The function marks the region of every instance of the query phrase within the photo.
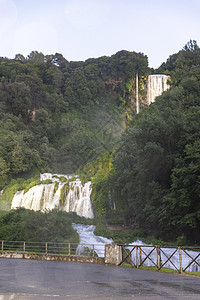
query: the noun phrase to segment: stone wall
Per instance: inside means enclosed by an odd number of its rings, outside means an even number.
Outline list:
[[[105,258],[99,257],[86,256],[66,255],[41,254],[33,253],[21,252],[17,252],[1,251],[0,254],[0,258],[22,259],[43,260],[53,261],[72,262],[76,262],[93,263],[104,264],[104,263],[108,264],[117,265],[122,261],[122,247],[114,244],[107,244],[109,245],[105,245]]]
[[[93,263],[104,264],[105,262],[105,258],[86,256],[73,256],[59,255],[41,254],[18,252],[12,253],[14,252],[6,252],[2,251],[4,252],[0,252],[0,258],[4,258],[23,259],[42,260],[55,261],[72,262],[76,262]]]
[[[109,244],[105,246],[105,262],[106,264],[119,265],[119,264],[122,260],[122,247],[115,244]]]

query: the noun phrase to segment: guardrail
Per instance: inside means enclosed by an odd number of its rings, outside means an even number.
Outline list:
[[[145,266],[154,266],[158,271],[164,268],[168,268],[173,269],[181,273],[187,271],[200,272],[200,247],[173,247],[165,246],[135,245],[118,245],[122,247],[122,261],[117,265],[120,265],[125,262],[130,264],[137,268]]]
[[[107,263],[119,265],[125,262],[132,265],[137,268],[146,267],[155,267],[158,271],[163,268],[167,268],[175,270],[181,273],[186,271],[195,272],[200,272],[200,247],[176,247],[162,246],[140,245],[117,245],[113,244],[109,245],[102,244],[88,244],[68,243],[46,242],[36,242],[12,241],[0,240],[0,247],[1,257],[14,257],[17,253],[25,257],[31,256],[29,254],[36,256],[42,256],[47,258],[50,256],[60,256],[62,260],[79,257],[91,259],[95,260],[98,259]]]
[[[103,244],[88,244],[68,243],[46,242],[35,242],[15,241],[11,241],[1,240],[0,243],[0,251],[3,252],[15,252],[34,253],[50,255],[49,254],[57,255],[61,255],[72,256],[74,255],[98,257],[104,257],[105,253],[105,245]]]

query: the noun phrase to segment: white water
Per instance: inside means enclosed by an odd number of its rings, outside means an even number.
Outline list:
[[[80,241],[79,245],[77,249],[77,254],[83,254],[88,247],[91,253],[94,244],[94,250],[99,257],[104,257],[105,249],[105,244],[112,244],[114,240],[99,236],[94,235],[95,226],[93,225],[73,224],[73,228],[77,231],[80,237]],[[178,251],[171,257],[172,264],[169,260],[166,264],[165,261],[172,255],[176,248],[161,248],[166,255],[166,256],[160,251],[161,261],[165,268],[166,267],[174,270],[177,268],[179,271],[180,267],[179,253]],[[141,249],[146,253],[141,253],[141,257],[143,261],[147,255],[152,251],[153,247],[152,245],[148,245],[139,240],[138,240],[131,243],[130,246],[126,247],[127,249],[132,250],[134,246],[148,246]],[[153,261],[157,264],[157,254],[155,249],[145,261],[142,266],[154,266]],[[190,263],[192,259],[188,255],[182,251],[182,264],[183,270]],[[200,271],[200,269],[196,263],[192,263],[186,271]],[[194,251],[186,250],[187,253],[194,259],[200,253]],[[136,251],[134,250],[131,258],[136,266]],[[197,260],[200,265],[200,258]]]
[[[155,98],[160,95],[169,88],[169,84],[168,86],[167,82],[170,77],[171,76],[157,74],[155,75],[150,75],[148,76],[147,91],[147,102],[149,106],[152,102],[155,102]]]
[[[177,250],[175,254],[175,248],[161,248],[162,250],[160,253],[161,259],[162,264],[166,267],[172,269],[180,269],[180,264],[179,253]],[[147,247],[143,247],[142,249],[145,253],[146,254],[142,253],[142,260],[144,260],[146,256],[147,255],[152,251],[153,247],[152,245],[148,245],[138,240],[130,244],[132,246],[149,246]],[[148,257],[143,264],[143,266],[155,266],[152,262],[153,260],[156,264],[157,262],[157,256],[156,249],[149,255],[149,259]],[[192,260],[187,254],[182,251],[182,264],[183,270],[185,269]],[[196,272],[196,271],[200,272],[200,267],[196,264],[193,262],[186,271]],[[190,250],[186,250],[186,251],[193,259],[196,258],[199,253],[199,252],[192,251]],[[136,265],[136,251],[133,251],[132,256],[131,258],[135,265]],[[171,259],[172,263],[170,261],[166,262],[170,257],[173,253],[174,253],[174,254]],[[134,248],[132,247],[127,247],[130,251]],[[198,257],[197,261],[200,265],[200,260]],[[165,252],[166,255],[164,255]]]
[[[52,209],[56,207],[68,212],[75,212],[79,215],[88,218],[94,218],[94,213],[92,203],[90,199],[91,191],[91,182],[87,182],[84,186],[81,182],[78,178],[70,183],[69,184],[70,189],[63,204],[60,203],[60,193],[64,183],[61,183],[58,178],[49,173],[41,174],[40,180],[51,179],[53,183],[49,184],[41,184],[33,187],[26,193],[23,191],[18,191],[15,195],[13,199],[11,208],[24,207],[28,209],[39,210],[43,211],[47,209]],[[99,257],[104,257],[105,245],[113,243],[113,239],[108,239],[104,237],[94,235],[95,226],[91,225],[73,224],[74,229],[76,229],[80,237],[80,243],[77,249],[77,253],[83,253],[87,247],[90,251],[94,250]],[[164,253],[166,253],[167,257],[161,252],[161,258],[163,266],[173,269],[180,269],[179,255],[178,250],[171,259],[173,265],[169,260],[165,265],[165,261],[171,256],[175,249],[171,248],[162,248]],[[190,263],[192,259],[182,251],[182,261],[183,269]],[[200,271],[200,267],[193,262],[187,271]],[[147,245],[141,249],[148,255],[152,249],[152,245]],[[156,263],[157,261],[157,255],[155,249],[149,257]],[[190,251],[186,252],[194,259],[200,252]],[[142,264],[145,266],[152,266],[154,265],[149,258]],[[129,245],[132,246],[136,245],[141,246],[145,245],[144,243],[138,240]],[[132,255],[132,260],[136,265],[136,254],[135,251]],[[72,178],[72,175],[55,175],[58,177],[63,176],[67,179]],[[58,182],[58,188],[56,192],[54,190],[55,183]],[[200,265],[200,256],[197,261]],[[141,260],[145,259],[144,253]],[[129,250],[132,250],[132,247],[128,247]]]
[[[76,254],[80,254],[84,253],[86,248],[90,248],[89,249],[91,252],[94,244],[94,251],[97,253],[98,257],[104,257],[105,249],[105,245],[108,244],[112,244],[113,242],[113,240],[100,236],[96,236],[94,233],[95,226],[93,225],[73,224],[73,228],[78,232],[80,238],[80,242],[76,252],[78,253]]]
[[[40,174],[40,181],[44,181],[49,179],[50,180],[54,182],[58,181],[59,177],[64,177],[68,180],[72,178],[73,177],[79,178],[77,177],[79,176],[72,174],[67,174],[69,175],[63,174],[58,174],[46,173],[42,173],[44,174]]]
[[[61,190],[65,183],[60,182],[58,177],[63,176],[68,180],[68,179],[72,178],[72,175],[62,175],[46,173],[45,174],[41,174],[40,179],[42,181],[48,179],[52,180],[53,183],[49,184],[42,184],[32,187],[28,192],[24,193],[24,191],[18,191],[14,196],[11,207],[13,209],[20,207],[37,211],[51,210],[56,207],[64,211],[69,212],[76,212],[80,216],[88,218],[94,218],[94,212],[92,203],[90,198],[91,194],[91,182],[87,182],[86,184],[82,185],[81,181],[77,177],[75,181],[69,182],[69,191],[65,199],[64,203],[61,204]],[[57,181],[58,183],[57,192],[54,188]]]

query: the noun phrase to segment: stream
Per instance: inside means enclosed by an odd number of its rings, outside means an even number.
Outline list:
[[[86,250],[92,252],[94,250],[99,257],[104,257],[105,245],[108,244],[112,244],[113,240],[105,237],[99,236],[94,235],[95,225],[88,225],[78,224],[72,223],[73,227],[78,233],[80,237],[80,242],[76,252],[78,254],[82,254],[86,252]],[[161,255],[161,263],[163,263],[165,267],[172,269],[180,268],[179,256],[179,252],[174,253],[176,249],[174,248],[162,248]],[[148,245],[139,240],[130,243],[126,248],[131,251],[134,246],[149,246],[141,248],[146,254],[142,253],[141,256],[142,260],[144,260],[146,256],[151,252],[153,245]],[[187,254],[182,251],[182,265],[183,269],[195,258],[199,255],[200,256],[200,252],[190,250],[186,250]],[[151,261],[157,262],[157,255],[155,249],[145,261],[142,266],[155,266]],[[199,272],[200,268],[197,264],[193,262],[187,270],[188,271]],[[134,250],[131,258],[135,265],[136,263],[136,253]],[[170,259],[172,262],[166,260],[173,254],[172,258]],[[200,266],[200,258],[196,260]]]

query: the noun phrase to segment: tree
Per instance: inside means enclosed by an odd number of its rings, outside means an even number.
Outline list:
[[[16,54],[15,56],[15,60],[20,61],[24,63],[26,61],[25,57],[21,54]]]
[[[2,189],[4,187],[8,180],[9,168],[7,165],[5,160],[1,157],[0,158],[0,189]]]
[[[37,51],[33,51],[28,55],[27,59],[29,63],[30,62],[32,64],[38,65],[44,62],[44,56],[40,51],[40,53]]]

